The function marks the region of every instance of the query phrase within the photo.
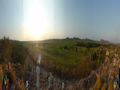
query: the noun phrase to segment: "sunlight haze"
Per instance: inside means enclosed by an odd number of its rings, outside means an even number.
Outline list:
[[[23,25],[24,29],[23,33],[24,31],[24,36],[25,38],[30,37],[31,37],[31,40],[39,40],[44,39],[51,34],[52,31],[53,33],[53,23],[54,25],[53,16],[53,5],[49,5],[50,8],[51,6],[51,13],[47,13],[49,12],[47,7],[44,5],[46,5],[44,0],[25,0],[24,5],[24,20]],[[52,1],[51,3],[53,3]]]
[[[0,39],[4,36],[8,36],[12,39],[27,41],[28,40],[40,40],[56,38],[76,37],[83,38],[87,38],[97,40],[103,39],[108,40],[114,42],[120,42],[120,37],[119,32],[120,34],[120,4],[119,6],[120,1],[118,0],[99,0],[101,1],[95,0],[0,0]]]

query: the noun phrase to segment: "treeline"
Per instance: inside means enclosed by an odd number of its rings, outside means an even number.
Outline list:
[[[101,46],[101,44],[97,42],[78,42],[76,45],[76,46],[81,47],[87,47],[88,48],[97,47]]]

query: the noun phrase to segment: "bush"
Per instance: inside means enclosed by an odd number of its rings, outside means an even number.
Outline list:
[[[13,50],[12,55],[12,60],[15,64],[16,63],[24,64],[27,54],[26,55],[25,48],[21,45],[14,45],[12,48],[12,52]]]

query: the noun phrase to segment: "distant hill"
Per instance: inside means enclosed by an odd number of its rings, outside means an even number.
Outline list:
[[[24,61],[27,55],[26,54],[25,50],[27,47],[33,56],[35,52],[40,53],[42,54],[42,58],[41,65],[42,66],[49,71],[53,72],[56,75],[62,78],[63,76],[66,78],[72,79],[72,77],[76,78],[82,78],[88,76],[91,70],[95,70],[96,69],[100,66],[104,59],[105,50],[104,49],[104,44],[99,41],[88,39],[71,38],[67,38],[65,39],[52,39],[40,41],[21,41],[11,40],[12,46],[12,59],[14,63],[19,63],[17,62],[24,64]]]
[[[110,44],[112,42],[102,39],[100,41],[101,44]]]
[[[29,48],[30,51],[34,53],[35,52],[40,52],[42,55],[42,60],[41,65],[49,71],[53,72],[54,73],[58,76],[62,78],[63,77],[71,79],[72,77],[77,78],[81,78],[85,77],[89,74],[91,70],[94,70],[100,66],[104,57],[104,48],[103,50],[104,45],[101,44],[101,42],[93,40],[87,39],[71,38],[68,38],[64,39],[52,39],[35,42],[24,42],[24,46],[28,48]],[[37,44],[37,48],[36,46]]]

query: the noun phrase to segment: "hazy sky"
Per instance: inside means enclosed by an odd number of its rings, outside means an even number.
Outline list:
[[[55,38],[74,37],[87,38],[100,40],[98,39],[104,39],[109,40],[115,42],[120,42],[120,0],[22,0],[0,0],[0,38],[4,36],[8,36],[13,39],[24,40],[29,40],[42,39]],[[37,36],[42,36],[40,37]]]

